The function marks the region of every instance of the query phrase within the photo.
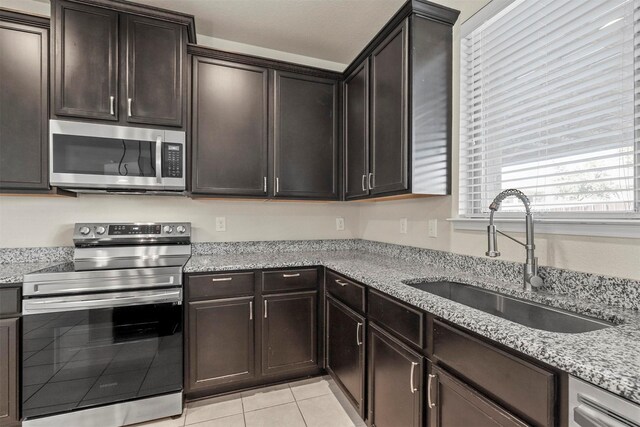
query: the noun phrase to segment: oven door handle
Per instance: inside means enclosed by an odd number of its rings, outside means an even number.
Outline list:
[[[158,184],[162,184],[162,137],[157,135],[156,142],[156,180]]]
[[[182,289],[175,290],[131,292],[109,294],[102,296],[91,295],[30,299],[23,300],[22,309],[22,314],[24,315],[71,311],[91,309],[108,308],[139,305],[145,304],[178,303],[182,303]]]

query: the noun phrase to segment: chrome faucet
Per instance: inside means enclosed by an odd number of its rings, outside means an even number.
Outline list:
[[[508,238],[525,247],[526,251],[526,261],[524,267],[524,290],[530,291],[543,285],[543,280],[538,274],[538,262],[535,256],[534,231],[533,219],[530,208],[530,202],[527,196],[522,192],[516,189],[509,189],[503,191],[495,197],[493,201],[489,207],[490,211],[490,221],[487,229],[488,233],[488,248],[486,255],[493,258],[501,256],[497,248],[497,235],[498,233]],[[526,243],[523,243],[516,239],[498,230],[494,224],[494,213],[499,209],[503,199],[513,196],[521,200],[525,207],[526,211]]]

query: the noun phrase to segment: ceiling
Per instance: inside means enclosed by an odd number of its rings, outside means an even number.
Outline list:
[[[229,41],[322,60],[344,65],[349,64],[403,4],[407,0],[131,0],[137,2],[191,14],[196,17],[196,30],[199,34]],[[463,21],[489,2],[489,0],[430,0],[461,11],[459,22]],[[0,0],[0,6],[21,9],[30,4],[40,7],[47,7],[48,0]]]
[[[344,64],[349,64],[374,36],[405,2],[405,0],[135,0],[135,1],[195,15],[197,33],[222,39]],[[464,11],[463,15],[468,15],[486,4],[488,0],[436,0],[436,2]]]

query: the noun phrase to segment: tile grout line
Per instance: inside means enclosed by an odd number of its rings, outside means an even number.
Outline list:
[[[241,392],[240,395],[240,399],[242,408],[242,412],[244,425],[246,427],[247,424],[246,419],[246,413],[244,407],[244,402],[243,397]]]

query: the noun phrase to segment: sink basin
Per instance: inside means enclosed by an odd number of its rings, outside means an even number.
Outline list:
[[[579,333],[592,331],[614,326],[613,323],[581,315],[504,295],[499,293],[477,287],[454,282],[440,281],[438,282],[405,283],[409,286],[471,307],[502,318],[533,328],[552,332],[571,333]]]

